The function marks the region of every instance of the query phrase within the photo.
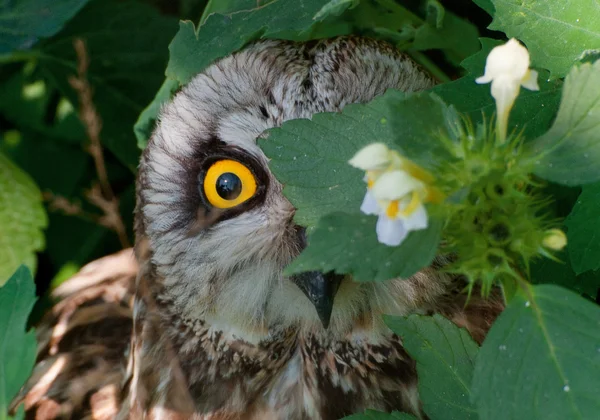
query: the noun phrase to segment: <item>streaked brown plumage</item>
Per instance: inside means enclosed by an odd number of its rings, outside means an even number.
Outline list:
[[[127,361],[126,353],[129,346],[132,327],[132,307],[135,282],[138,267],[132,250],[128,249],[95,261],[85,266],[73,277],[64,283],[53,292],[53,297],[59,301],[43,319],[37,330],[38,348],[38,362],[30,379],[12,405],[23,402],[27,410],[27,418],[38,419],[70,418],[75,419],[112,419],[117,413],[123,379]]]
[[[308,118],[316,112],[338,111],[349,103],[367,101],[391,87],[411,91],[430,87],[433,81],[412,62],[385,43],[359,38],[347,37],[302,44],[278,41],[262,41],[211,66],[183,89],[165,109],[142,158],[138,179],[136,221],[136,256],[140,265],[134,286],[135,269],[125,251],[112,261],[96,262],[97,276],[93,284],[82,285],[92,269],[66,282],[57,292],[65,299],[43,323],[38,368],[22,393],[30,418],[264,419],[335,419],[366,408],[407,411],[421,417],[415,366],[402,347],[401,342],[382,322],[380,314],[442,313],[481,341],[502,305],[498,295],[487,301],[475,296],[465,309],[461,281],[429,267],[411,278],[368,284],[308,272],[306,277],[284,278],[280,272],[305,246],[304,231],[293,223],[294,209],[281,192],[282,187],[268,170],[267,159],[254,142],[265,130],[293,118]],[[208,201],[203,185],[206,170],[217,159],[233,159],[250,169],[260,187],[251,199],[229,210],[219,209]],[[300,289],[308,284],[316,284],[336,302],[324,313]],[[111,264],[121,265],[125,260],[130,265],[117,276]]]

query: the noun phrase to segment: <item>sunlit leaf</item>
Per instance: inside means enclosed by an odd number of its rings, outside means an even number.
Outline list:
[[[22,264],[27,265],[31,271],[35,271],[36,263],[35,252],[43,249],[45,242],[42,230],[47,224],[47,217],[41,201],[41,193],[38,188],[28,175],[15,165],[5,156],[0,153],[0,285],[4,284],[12,273]]]
[[[478,415],[474,406],[470,401],[471,393],[471,381],[476,358],[479,348],[466,329],[460,328],[440,315],[428,316],[412,315],[408,317],[385,317],[386,324],[398,335],[402,338],[403,345],[409,354],[417,363],[417,371],[419,379],[419,394],[424,410],[431,419],[458,420],[478,419]]]
[[[597,0],[572,0],[550,1],[524,0],[491,0],[495,7],[494,19],[489,29],[501,30],[509,36],[522,40],[527,46],[531,56],[533,66],[549,69],[553,77],[561,77],[567,74],[570,68],[584,52],[600,48],[600,10]]]
[[[566,78],[563,90],[563,95],[558,114],[550,130],[545,134],[529,144],[525,152],[530,154],[536,166],[534,170],[536,174],[545,179],[566,185],[576,185],[593,182],[600,180],[600,97],[600,60],[593,64],[587,63],[574,67]]]
[[[596,390],[600,389],[600,307],[564,288],[550,285],[528,287],[528,296],[523,291],[517,294],[491,328],[478,356],[471,388],[481,418],[488,420],[520,419],[537,420],[594,419],[600,411],[600,403]]]

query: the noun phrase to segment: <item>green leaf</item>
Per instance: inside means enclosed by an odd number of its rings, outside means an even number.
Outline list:
[[[568,249],[571,262],[576,273],[579,274],[589,270],[596,270],[600,268],[600,222],[599,218],[600,202],[600,183],[583,185],[582,192],[571,213],[565,222],[568,229],[567,235],[568,241]]]
[[[394,1],[384,0],[366,1],[362,0],[356,8],[349,11],[350,19],[355,27],[360,31],[373,31],[377,33],[383,33],[399,41],[408,41],[414,38],[415,29],[424,23],[423,19],[405,6]]]
[[[27,320],[35,302],[35,286],[29,270],[25,266],[20,266],[4,286],[0,287],[0,418],[4,418],[4,413],[7,413],[9,403],[29,376],[34,366],[37,349],[35,335],[33,331],[26,332]]]
[[[170,99],[173,94],[180,86],[178,82],[167,77],[156,94],[156,95],[153,101],[143,110],[134,126],[134,130],[137,140],[137,144],[140,149],[144,149],[145,148],[154,128],[157,116],[161,106]]]
[[[454,108],[446,105],[438,96],[425,92],[412,94],[408,97],[396,91],[390,91],[387,96],[390,108],[389,117],[396,143],[404,155],[418,164],[426,168],[431,168],[442,162],[446,162],[452,157],[439,138],[443,137],[453,139],[457,138],[462,122]]]
[[[474,0],[472,1],[484,10],[491,16],[493,16],[495,11],[495,10],[494,6],[492,2],[494,0]]]
[[[477,419],[478,416],[474,406],[470,401],[471,392],[470,387],[475,362],[479,347],[473,340],[466,329],[460,328],[442,316],[437,315],[431,316],[412,315],[408,317],[398,317],[386,316],[385,321],[392,331],[402,337],[403,346],[409,354],[417,363],[417,369],[419,380],[419,394],[425,412],[432,419],[458,420]]]
[[[517,38],[521,40],[528,46],[533,66],[549,69],[553,77],[561,77],[567,74],[570,68],[586,50],[598,49],[600,45],[600,11],[597,0],[573,0],[551,1],[521,0],[491,0],[495,7],[494,20],[488,28],[505,32],[509,38]]]
[[[600,270],[596,271],[590,271],[577,275],[572,267],[567,250],[563,251],[555,255],[558,261],[547,258],[539,258],[532,263],[530,271],[532,284],[555,284],[581,293],[595,299],[598,293],[600,286]],[[566,247],[569,248],[571,244]]]
[[[216,1],[206,0],[178,0],[180,1],[170,3],[175,3],[178,7],[179,11],[178,15],[180,19],[196,19],[204,13],[210,3],[214,3]],[[151,0],[151,3],[156,5],[156,7],[164,7],[166,5],[155,0]],[[221,0],[215,0],[218,2]]]
[[[169,47],[170,57],[166,75],[183,85],[189,82],[191,78],[203,70],[214,61],[239,49],[249,42],[261,38],[278,37],[295,39],[295,35],[310,28],[314,22],[313,18],[323,5],[321,0],[277,0],[257,9],[235,13],[228,16],[217,14],[211,14],[197,32],[193,22],[187,21],[180,22],[179,30]],[[289,13],[292,9],[296,13]]]
[[[255,9],[263,6],[270,1],[268,0],[209,0],[206,5],[202,14],[200,21],[201,25],[211,14],[220,14],[225,15],[240,11],[245,11]]]
[[[270,160],[270,169],[281,183],[285,185],[284,194],[297,209],[295,216],[296,222],[304,226],[314,226],[322,216],[335,211],[357,211],[360,207],[364,193],[363,174],[347,163],[358,150],[366,145],[377,141],[393,146],[394,135],[389,124],[389,109],[386,102],[389,95],[403,95],[399,92],[394,93],[390,90],[384,95],[375,99],[367,104],[352,104],[345,107],[341,113],[322,113],[314,115],[311,120],[302,119],[285,122],[281,127],[270,130],[266,139],[259,139],[258,143]]]
[[[414,52],[433,49],[441,49],[448,59],[457,63],[476,52],[478,47],[477,39],[478,33],[477,28],[471,23],[444,9],[440,2],[436,0],[427,0],[426,16],[422,17],[412,11],[402,2],[398,2],[387,0],[376,0],[374,1],[363,1],[349,13],[349,17],[358,32],[374,33],[396,44],[402,49],[406,49],[414,58],[420,61],[422,55]],[[421,63],[437,74],[439,70],[436,66],[430,67],[431,61]]]
[[[430,0],[428,4],[437,4],[438,6],[428,10],[436,10],[441,9],[442,14],[436,12],[435,17],[428,17],[427,21],[416,29],[413,43],[410,48],[412,50],[418,50],[422,51],[426,50],[437,49],[443,50],[452,62],[457,64],[469,56],[477,52],[478,48],[478,29],[471,23],[448,11],[444,10],[439,2]],[[431,22],[434,18],[435,22]]]
[[[379,281],[397,277],[408,277],[432,261],[439,241],[440,225],[433,222],[429,229],[411,233],[402,246],[391,248],[378,243],[375,231],[375,218],[338,213],[324,217],[332,212],[357,213],[366,190],[360,173],[346,162],[364,145],[377,141],[386,143],[394,147],[396,137],[410,158],[415,157],[419,163],[428,161],[434,152],[423,154],[428,147],[435,148],[435,141],[422,145],[429,140],[434,122],[445,126],[448,110],[439,100],[427,94],[406,96],[401,92],[390,90],[367,104],[350,104],[340,113],[323,113],[314,115],[311,120],[294,120],[284,123],[281,127],[270,130],[266,139],[259,140],[259,144],[270,159],[270,168],[280,182],[284,184],[284,193],[296,208],[295,221],[301,225],[312,227],[320,223],[310,238],[310,246],[287,268],[290,273],[315,269],[352,274],[359,281]],[[423,115],[429,115],[428,125],[411,126],[413,119],[420,120]],[[399,120],[393,126],[391,114]],[[365,259],[357,259],[357,255],[366,255]],[[371,253],[363,253],[366,246]],[[402,126],[408,120],[410,124]]]
[[[309,245],[286,269],[287,274],[299,273],[314,270],[326,272],[331,271],[342,274],[349,273],[359,282],[383,281],[398,277],[407,278],[432,262],[436,254],[441,235],[442,222],[435,220],[430,220],[428,229],[412,231],[399,247],[389,247],[378,242],[375,229],[376,217],[357,214],[333,213],[321,219],[315,230],[309,237]]]
[[[34,272],[36,265],[36,259],[35,252],[44,248],[44,236],[41,230],[47,226],[47,217],[41,202],[41,194],[38,188],[28,175],[15,165],[5,156],[0,153],[0,285],[4,284],[9,277],[19,265],[25,264]]]
[[[574,67],[566,78],[563,90],[563,96],[557,116],[551,129],[545,134],[529,144],[524,152],[530,154],[535,163],[535,174],[545,179],[566,185],[577,185],[600,180],[600,171],[598,167],[600,160],[600,60],[593,64],[587,63]]]
[[[59,1],[51,0],[20,0],[16,1],[2,0],[0,4],[0,54],[4,54],[15,50],[31,48],[41,38],[47,38],[57,33],[67,21],[71,19],[89,0],[63,0]]]
[[[498,41],[485,38],[481,38],[482,49],[476,54],[465,60],[461,65],[470,73],[461,79],[434,87],[431,91],[440,97],[446,104],[453,105],[459,113],[465,114],[475,124],[481,122],[484,114],[488,121],[495,112],[495,103],[491,95],[489,84],[481,85],[475,83],[475,78],[484,74],[485,61],[492,48],[502,43]],[[543,72],[540,72],[540,91],[534,92],[522,88],[519,96],[511,112],[509,123],[509,131],[523,132],[524,139],[534,138],[546,132],[550,126],[556,114],[560,100],[561,81],[547,82]]]
[[[600,307],[566,289],[551,285],[528,286],[527,295],[522,291],[517,294],[497,320],[489,332],[477,359],[471,388],[481,418],[488,420],[522,419],[535,420],[594,419],[600,411],[600,402],[597,391],[600,387]]]
[[[316,21],[322,21],[331,16],[338,16],[347,10],[354,8],[360,4],[360,0],[331,0],[326,4],[317,12],[313,18]]]
[[[343,418],[343,420],[416,420],[416,418],[410,414],[396,411],[389,413],[381,412],[373,410],[366,410],[364,413],[356,414],[348,416]]]
[[[24,420],[25,418],[25,411],[24,406],[22,403],[18,408],[15,414],[12,418],[10,417],[7,419],[12,420]]]
[[[275,38],[299,40],[306,38],[307,30],[317,22],[313,20],[313,15],[317,13],[322,5],[320,0],[275,0],[267,4],[253,0],[235,0],[228,2],[210,2],[201,20],[201,26],[197,29],[191,21],[181,21],[178,32],[169,45],[170,57],[166,71],[167,79],[154,99],[139,117],[135,130],[139,146],[143,149],[153,128],[161,103],[168,99],[167,92],[187,83],[196,75],[218,59],[238,50],[250,42],[262,38]],[[328,37],[340,34],[337,27],[327,32]],[[300,13],[288,13],[292,10],[300,10]]]
[[[76,93],[69,82],[69,77],[76,75],[77,61],[73,45],[73,38],[82,38],[86,43],[90,64],[87,77],[93,89],[93,101],[102,120],[101,140],[105,146],[134,172],[138,162],[139,150],[136,146],[132,128],[139,114],[150,101],[164,79],[164,70],[168,56],[167,46],[176,30],[176,20],[159,14],[154,8],[131,0],[93,0],[64,27],[58,35],[42,43],[35,49],[24,55],[22,59],[32,59],[49,84],[55,87],[77,108],[79,101]]]

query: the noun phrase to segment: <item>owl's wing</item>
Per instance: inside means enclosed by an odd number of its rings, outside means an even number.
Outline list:
[[[113,419],[120,408],[120,394],[125,378],[128,351],[131,335],[133,294],[138,267],[131,248],[95,261],[85,266],[74,276],[59,286],[51,295],[59,301],[43,319],[37,330],[38,348],[36,365],[32,375],[13,402],[11,409],[15,409],[24,402],[28,419],[44,420],[49,419]]]

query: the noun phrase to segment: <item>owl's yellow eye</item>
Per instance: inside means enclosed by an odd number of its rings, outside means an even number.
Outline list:
[[[209,167],[204,178],[203,184],[204,194],[211,205],[217,208],[225,209],[234,207],[248,200],[253,197],[257,189],[257,185],[256,180],[252,172],[244,165],[239,162],[227,159],[223,159],[215,162]]]

